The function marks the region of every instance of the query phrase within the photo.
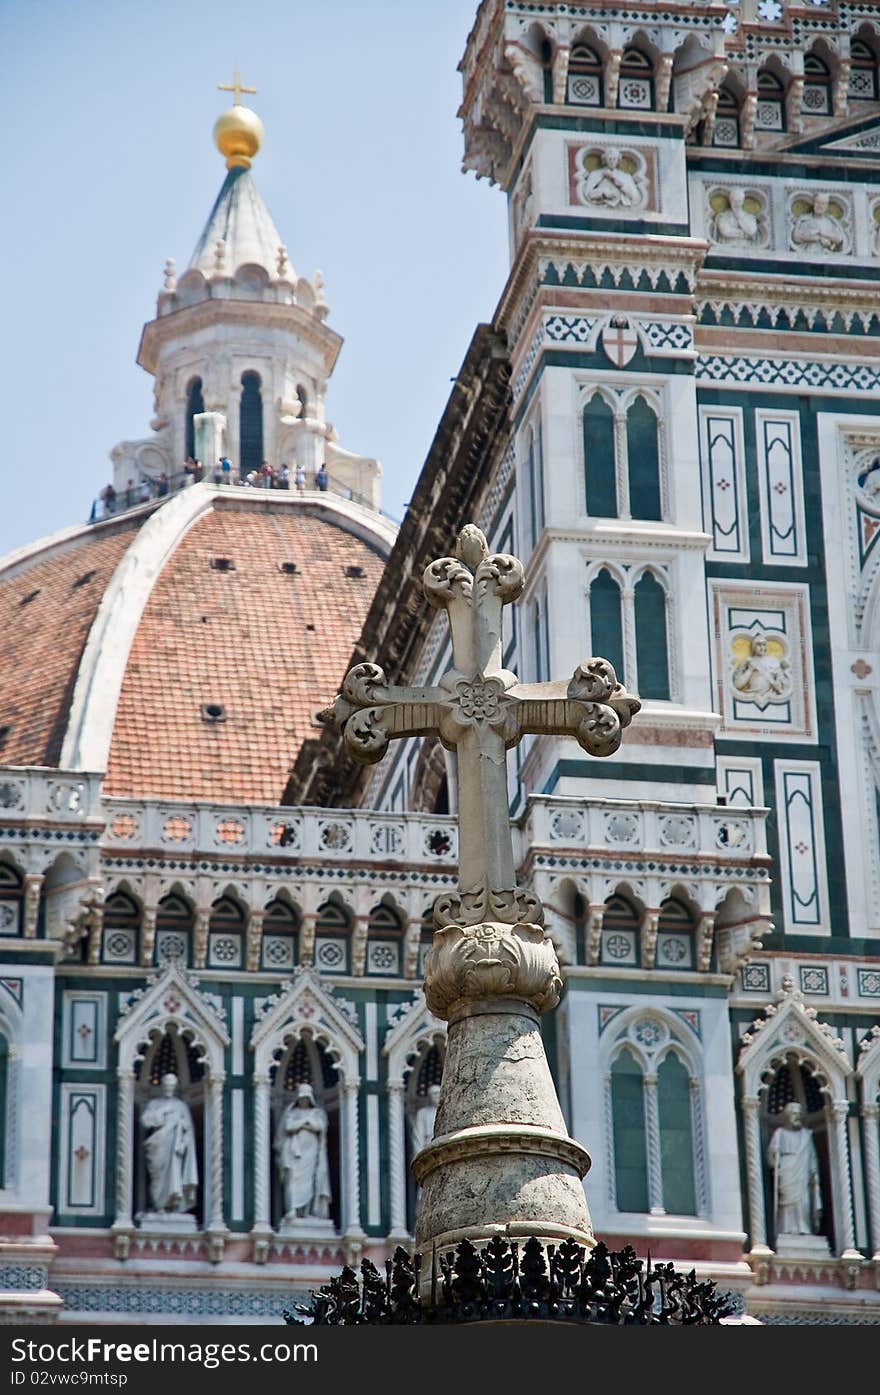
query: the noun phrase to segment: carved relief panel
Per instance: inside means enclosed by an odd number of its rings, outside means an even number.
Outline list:
[[[658,207],[655,153],[652,149],[623,145],[619,146],[573,145],[568,147],[568,172],[569,202],[597,213],[620,214]]]
[[[793,586],[741,590],[731,587],[715,586],[712,591],[714,642],[714,670],[718,709],[723,715],[725,732],[746,732],[758,738],[814,738],[814,702],[808,594],[805,587]]]

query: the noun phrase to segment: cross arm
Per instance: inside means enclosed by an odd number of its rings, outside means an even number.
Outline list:
[[[347,749],[358,762],[365,764],[375,763],[384,755],[390,740],[399,737],[437,733],[441,717],[441,705],[448,696],[440,687],[409,688],[388,684],[382,667],[369,663],[363,663],[353,667],[346,676],[341,692],[330,710],[341,728]]]
[[[613,667],[607,660],[592,657],[578,667],[567,686],[563,681],[537,684],[518,684],[509,691],[509,696],[516,701],[516,725],[519,734],[570,735],[589,753],[596,756],[609,756],[617,750],[621,742],[623,730],[642,706],[638,699],[631,696],[617,680]]]

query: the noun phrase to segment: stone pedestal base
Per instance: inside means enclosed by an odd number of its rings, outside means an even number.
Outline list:
[[[293,1215],[288,1215],[283,1218],[277,1232],[278,1236],[284,1238],[323,1238],[337,1234],[332,1219],[309,1216],[300,1217]]]
[[[776,1254],[782,1258],[821,1259],[830,1257],[830,1247],[826,1237],[819,1235],[780,1233],[776,1241]]]
[[[140,1214],[137,1219],[140,1230],[152,1233],[171,1234],[192,1234],[198,1229],[196,1218],[192,1213],[184,1212],[146,1212]]]
[[[437,933],[427,967],[426,994],[429,1008],[449,1021],[447,1050],[433,1141],[413,1158],[412,1173],[421,1189],[416,1227],[416,1246],[423,1256],[466,1238],[475,1244],[499,1234],[524,1239],[532,1236],[552,1245],[569,1236],[587,1248],[595,1243],[581,1179],[591,1164],[586,1150],[568,1136],[544,1050],[537,1012],[556,1005],[561,984],[555,952],[549,939],[537,926],[488,924],[475,927],[446,927]],[[498,996],[496,985],[502,986],[511,996]]]

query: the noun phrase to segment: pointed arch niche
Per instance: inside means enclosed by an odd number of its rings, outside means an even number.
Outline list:
[[[417,1193],[409,1168],[412,1155],[411,1127],[416,1112],[423,1107],[430,1085],[440,1083],[446,1051],[446,1025],[431,1014],[424,1002],[423,994],[418,993],[411,1003],[397,1009],[398,1019],[388,1032],[382,1052],[387,1061],[390,1238],[406,1240],[414,1233]]]
[[[325,1240],[335,1232],[350,1240],[363,1235],[360,1218],[360,1170],[358,1098],[360,1084],[359,1061],[365,1045],[356,1023],[356,1010],[345,1000],[337,997],[313,969],[298,967],[284,992],[265,1000],[251,1035],[250,1048],[254,1054],[254,1116],[253,1135],[254,1205],[253,1254],[258,1263],[267,1261],[282,1213],[275,1159],[274,1138],[281,1113],[300,1083],[311,1083],[317,1103],[329,1114],[328,1155],[333,1193],[330,1225],[318,1218],[304,1217],[296,1227],[297,1239]]]
[[[180,1081],[179,1094],[190,1106],[196,1131],[199,1163],[197,1226],[208,1234],[210,1258],[220,1260],[226,1233],[224,1214],[223,1092],[225,1079],[225,1052],[230,1042],[224,1021],[214,1004],[187,980],[176,961],[171,961],[140,999],[131,998],[115,1032],[118,1084],[116,1130],[117,1181],[114,1232],[116,1257],[127,1258],[140,1213],[149,1209],[140,1135],[140,1114],[147,1100],[159,1094],[159,1080],[166,1069],[172,1069]],[[162,1232],[174,1230],[173,1221]]]
[[[848,1116],[847,1079],[850,1068],[844,1045],[829,1026],[821,1022],[787,977],[774,1003],[744,1036],[736,1069],[742,1080],[741,1108],[743,1117],[751,1254],[773,1254],[775,1244],[771,1170],[767,1163],[767,1145],[786,1103],[794,1099],[803,1105],[805,1126],[812,1130],[818,1153],[823,1202],[823,1229],[832,1251],[844,1258],[855,1257],[851,1174],[846,1122]]]
[[[601,1055],[606,1097],[605,1106],[609,1201],[618,1213],[684,1217],[708,1217],[710,1213],[703,1097],[704,1089],[702,1053],[698,1037],[683,1019],[654,1007],[625,1009],[613,1018],[603,1033]]]

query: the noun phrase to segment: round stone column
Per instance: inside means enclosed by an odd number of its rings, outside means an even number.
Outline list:
[[[447,1050],[433,1140],[413,1158],[412,1171],[421,1189],[416,1226],[416,1247],[425,1255],[465,1238],[477,1244],[498,1234],[524,1239],[533,1236],[553,1244],[569,1236],[588,1248],[595,1243],[581,1179],[591,1165],[586,1149],[568,1136],[544,1050],[538,1015],[557,1006],[562,986],[555,949],[546,933],[536,925],[488,923],[463,927],[451,924],[436,932],[426,965],[425,994],[429,1010],[449,1023]]]

